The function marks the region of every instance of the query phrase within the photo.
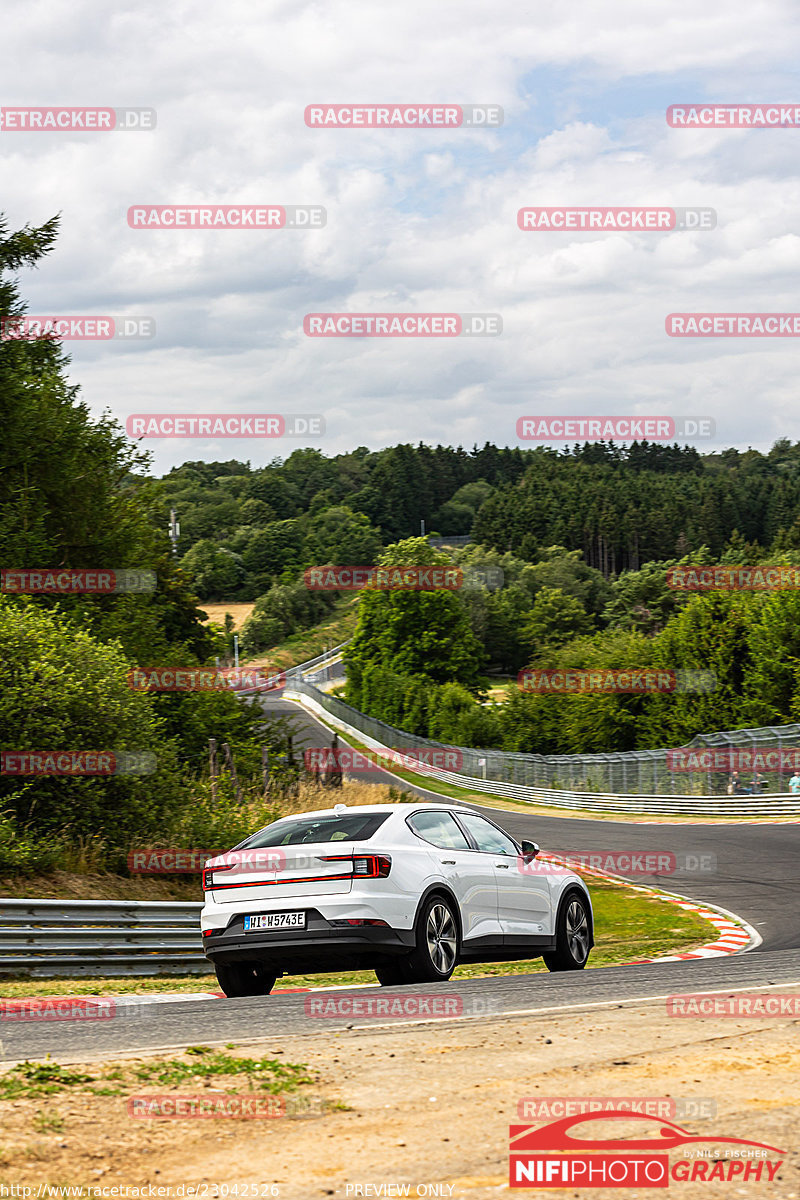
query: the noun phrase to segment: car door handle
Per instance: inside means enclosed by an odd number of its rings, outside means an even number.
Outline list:
[[[510,869],[510,864],[504,864],[496,863],[495,865],[497,869]]]
[[[439,860],[445,865],[455,865],[456,860],[455,860],[443,859],[445,860]]]

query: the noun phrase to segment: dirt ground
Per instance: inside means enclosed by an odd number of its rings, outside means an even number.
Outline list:
[[[663,1001],[556,1014],[376,1027],[357,1026],[339,1034],[321,1029],[312,1036],[246,1043],[235,1052],[307,1064],[317,1077],[310,1092],[339,1106],[322,1116],[259,1120],[134,1120],[127,1117],[125,1098],[70,1095],[0,1102],[0,1167],[7,1183],[171,1188],[162,1197],[270,1196],[301,1200],[325,1196],[448,1196],[482,1200],[507,1192],[509,1124],[543,1124],[517,1114],[523,1097],[670,1097],[694,1102],[702,1117],[677,1113],[669,1119],[694,1134],[708,1136],[700,1152],[713,1148],[715,1138],[740,1138],[766,1143],[785,1152],[773,1183],[669,1181],[675,1195],[731,1198],[752,1193],[789,1200],[800,1195],[800,1116],[796,1104],[800,1064],[797,1022],[790,1019],[669,1019]],[[580,1131],[585,1136],[655,1136],[656,1122],[609,1122]],[[653,1195],[653,1190],[572,1188],[554,1193],[578,1197]],[[34,1132],[43,1112],[64,1122],[58,1132]],[[671,1164],[688,1153],[683,1148],[671,1150]],[[533,1187],[526,1194],[549,1195],[551,1191]],[[173,1090],[184,1095],[194,1090],[184,1085]]]

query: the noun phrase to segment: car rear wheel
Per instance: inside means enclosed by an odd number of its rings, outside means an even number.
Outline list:
[[[409,982],[407,970],[406,959],[398,959],[398,960],[375,967],[375,973],[381,986],[392,986],[401,985]]]
[[[215,963],[215,972],[221,988],[227,997],[236,997],[262,995],[270,993],[275,984],[277,976],[269,972],[255,962]]]
[[[556,948],[554,952],[546,953],[542,956],[549,971],[579,970],[584,968],[588,958],[591,942],[591,930],[588,905],[585,899],[577,892],[573,891],[567,897],[559,913],[556,935]]]
[[[405,983],[445,981],[450,978],[457,964],[459,944],[457,919],[452,903],[443,897],[434,895],[423,906],[416,926],[416,947],[404,962]]]

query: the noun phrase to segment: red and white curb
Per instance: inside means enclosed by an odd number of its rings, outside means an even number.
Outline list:
[[[634,965],[720,957],[753,949],[761,943],[762,937],[754,928],[737,915],[717,906],[699,903],[679,894],[641,884],[637,884],[628,879],[602,870],[581,865],[576,873],[592,875],[616,883],[695,913],[715,927],[719,936],[716,940],[690,950],[676,954],[634,960],[620,965]],[[540,860],[560,863],[565,861],[556,855],[539,855]]]
[[[22,1020],[27,1012],[32,1020],[36,1015],[46,1020],[48,1013],[55,1019],[66,1006],[73,1006],[76,1011],[75,1020],[82,1006],[86,1006],[86,1017],[93,1015],[92,1006],[100,1006],[109,1013],[117,1016],[136,1015],[137,1010],[156,1004],[194,1002],[199,1001],[225,999],[225,994],[220,991],[198,991],[200,992],[123,994],[102,996],[95,994],[0,998],[0,1028],[3,1020]],[[323,987],[274,989],[271,995],[358,990],[365,988],[379,987],[378,984],[352,984]]]

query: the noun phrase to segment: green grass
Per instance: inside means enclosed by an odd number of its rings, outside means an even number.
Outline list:
[[[673,904],[622,885],[589,882],[594,909],[596,945],[589,960],[589,968],[607,966],[678,952],[714,939],[714,927],[695,914]],[[220,991],[215,975],[195,977],[172,978],[166,977],[77,980],[0,980],[0,997],[8,998],[34,996],[75,995],[118,995],[130,993]],[[288,976],[277,981],[276,988],[343,986],[377,982],[372,971]],[[510,963],[462,965],[457,968],[454,979],[527,973],[545,969],[541,960],[524,960]]]
[[[264,1058],[258,1059],[237,1057],[202,1046],[193,1046],[186,1049],[187,1058],[177,1058],[160,1062],[146,1063],[133,1069],[133,1075],[140,1082],[157,1083],[163,1086],[177,1086],[189,1080],[219,1076],[246,1076],[251,1087],[267,1088],[273,1091],[292,1091],[300,1085],[313,1083],[314,1079],[303,1065],[281,1062],[277,1060]]]
[[[272,1094],[290,1093],[317,1080],[305,1065],[264,1058],[235,1057],[205,1046],[189,1047],[181,1057],[137,1063],[121,1063],[93,1074],[61,1066],[48,1058],[38,1062],[25,1061],[0,1074],[0,1100],[24,1099],[75,1091],[101,1096],[126,1094],[133,1087],[143,1084],[157,1084],[163,1087],[177,1087],[187,1082],[222,1078],[245,1082],[247,1091],[265,1090]],[[42,1123],[54,1121],[42,1115]]]
[[[95,1076],[63,1067],[48,1059],[42,1062],[23,1062],[0,1076],[0,1099],[6,1100],[27,1097],[34,1097],[58,1093],[67,1088],[82,1086],[94,1082]]]

